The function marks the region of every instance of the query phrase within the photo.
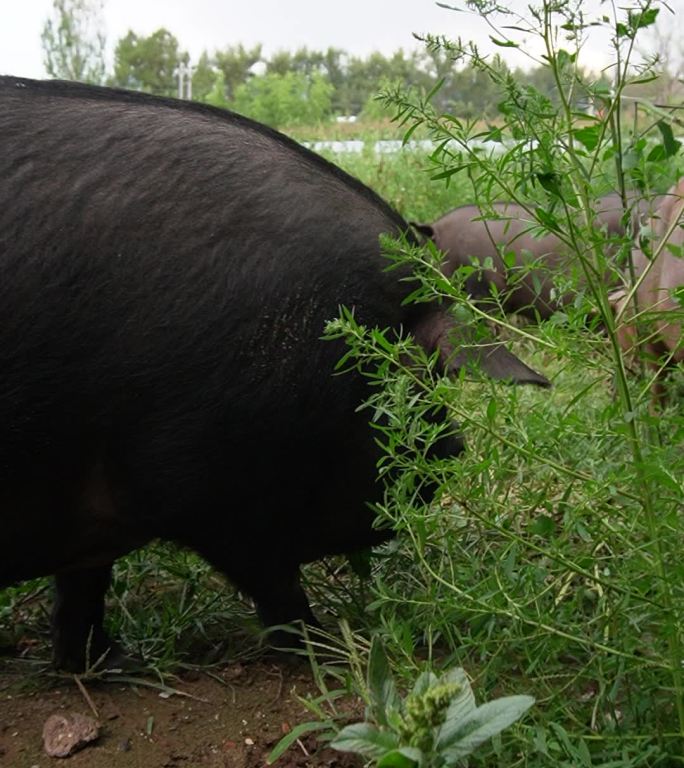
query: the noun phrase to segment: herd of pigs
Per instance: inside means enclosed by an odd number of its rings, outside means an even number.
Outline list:
[[[2,522],[1,588],[35,576],[54,575],[53,652],[57,666],[78,671],[104,654],[108,665],[119,651],[103,630],[104,599],[114,560],[158,537],[197,551],[253,600],[264,625],[315,620],[299,581],[300,565],[327,555],[351,552],[384,541],[390,533],[374,528],[371,506],[383,493],[375,468],[382,454],[361,404],[369,395],[367,379],[357,369],[333,376],[345,342],[321,339],[326,324],[345,305],[363,325],[411,335],[450,375],[472,364],[493,378],[548,387],[549,381],[517,358],[496,338],[470,344],[445,302],[404,303],[411,288],[406,269],[389,270],[378,241],[382,234],[402,235],[417,244],[427,233],[444,253],[446,274],[477,259],[488,268],[470,275],[466,287],[476,301],[488,302],[494,284],[506,310],[545,319],[558,306],[543,268],[571,264],[571,253],[550,235],[536,239],[513,204],[500,204],[501,218],[484,221],[475,207],[458,208],[429,226],[411,226],[371,190],[330,163],[269,128],[242,117],[202,105],[77,84],[0,77],[0,518]],[[636,250],[637,289],[615,294],[621,341],[632,346],[634,307],[652,320],[647,350],[654,359],[682,360],[681,327],[664,311],[676,305],[671,290],[684,284],[684,262],[669,245],[682,245],[683,181],[658,203],[651,225],[656,236],[653,262]],[[442,436],[429,450],[440,456],[457,455],[464,445],[443,412],[432,414]],[[597,226],[622,232],[622,206],[610,195],[598,205]],[[514,283],[500,255],[502,247],[535,267]]]

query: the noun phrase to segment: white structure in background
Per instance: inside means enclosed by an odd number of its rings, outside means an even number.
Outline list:
[[[178,80],[178,98],[190,100],[192,99],[192,75],[194,67],[181,61],[174,72]]]
[[[253,64],[249,67],[248,71],[250,75],[259,77],[264,75],[267,70],[267,63],[261,60],[258,60]]]

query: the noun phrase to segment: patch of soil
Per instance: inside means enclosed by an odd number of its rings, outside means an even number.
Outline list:
[[[58,688],[28,693],[13,693],[17,681],[0,671],[0,768],[53,768],[63,762],[44,753],[42,739],[43,725],[50,715],[75,712],[92,716],[91,700],[101,727],[100,739],[66,759],[66,768],[261,768],[276,743],[298,723],[314,719],[295,697],[318,693],[307,667],[260,661],[233,664],[207,674],[194,673],[173,683],[178,693],[170,695],[152,687],[117,683],[85,683],[83,692],[73,680],[65,679]],[[314,734],[297,741],[276,763],[276,768],[359,768],[363,763],[352,755],[340,753],[319,744]],[[356,702],[349,702],[350,719],[358,719],[362,711]]]

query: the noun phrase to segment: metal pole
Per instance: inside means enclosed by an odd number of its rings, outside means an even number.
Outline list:
[[[178,77],[178,98],[181,99],[183,98],[184,88],[184,66],[181,62],[176,69],[176,73]]]

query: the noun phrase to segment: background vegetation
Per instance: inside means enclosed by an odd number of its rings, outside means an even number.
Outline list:
[[[238,43],[212,52],[204,51],[194,63],[175,33],[162,27],[146,37],[131,30],[114,44],[114,63],[110,70],[105,60],[105,39],[101,20],[102,0],[55,0],[52,17],[45,21],[43,37],[46,70],[51,76],[136,89],[163,96],[177,95],[237,110],[281,129],[305,125],[319,135],[338,116],[354,116],[366,123],[388,118],[388,113],[376,99],[379,89],[400,85],[404,90],[425,93],[442,83],[432,100],[436,109],[467,119],[487,120],[497,117],[502,93],[500,86],[469,60],[455,61],[448,49],[432,45],[409,51],[399,49],[389,56],[376,51],[364,57],[350,55],[341,49],[278,51],[267,57],[259,44],[249,49]],[[659,80],[630,86],[625,95],[666,103],[681,96],[682,45],[677,35],[678,26],[671,21],[658,25],[642,42],[645,49],[658,54]],[[528,66],[511,72],[521,84],[529,85],[554,102],[559,99],[558,84],[546,63],[530,61]],[[611,74],[582,72],[585,79],[592,77],[609,86]],[[586,105],[587,93],[579,87],[572,98],[579,106]]]

